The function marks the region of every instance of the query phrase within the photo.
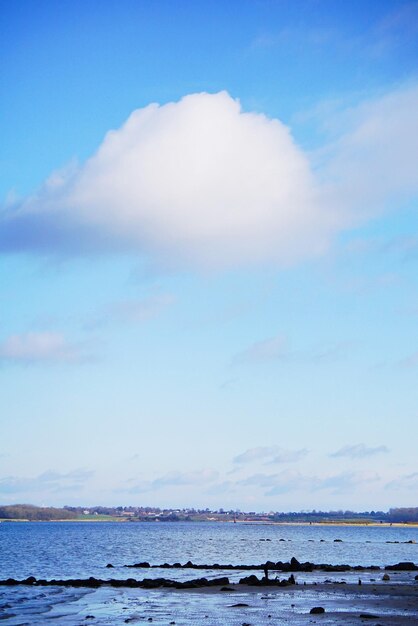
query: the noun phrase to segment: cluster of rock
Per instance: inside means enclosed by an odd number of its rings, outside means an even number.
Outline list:
[[[268,561],[263,564],[255,565],[209,564],[194,564],[190,561],[182,565],[181,563],[154,565],[144,562],[123,566],[131,568],[197,569],[212,570],[260,570],[264,571],[264,577],[260,579],[254,574],[241,578],[238,584],[253,586],[270,586],[283,587],[296,584],[293,572],[310,572],[317,570],[328,572],[362,571],[369,570],[380,570],[380,566],[361,566],[318,564],[307,562],[301,563],[294,557],[288,562],[279,562]],[[132,578],[103,580],[92,577],[85,579],[54,579],[48,580],[31,577],[21,580],[10,578],[0,581],[0,586],[28,585],[33,586],[54,586],[98,588],[102,586],[140,588],[151,589],[164,587],[178,589],[185,589],[220,586],[224,588],[220,590],[231,591],[226,586],[230,584],[229,578],[225,576],[209,579],[204,577],[185,581],[179,581],[163,578],[146,578],[138,580]],[[400,562],[393,565],[388,565],[383,569],[391,571],[418,571],[418,566],[411,562]],[[276,578],[268,579],[268,571],[292,572],[289,578],[280,580]],[[390,580],[389,576],[385,574],[382,580]],[[115,568],[112,564],[108,563],[107,568]],[[414,580],[418,580],[417,575]]]
[[[228,577],[220,577],[212,579],[202,578],[193,579],[188,581],[176,581],[164,578],[147,579],[137,580],[130,578],[123,580],[115,579],[105,580],[92,577],[85,579],[50,579],[52,580],[39,579],[32,576],[22,580],[18,580],[11,578],[4,580],[0,580],[0,586],[15,586],[19,585],[34,586],[53,586],[99,588],[103,586],[137,588],[153,589],[160,588],[187,589],[209,587],[216,587],[220,586],[223,591],[232,591],[225,586],[230,584]],[[270,580],[266,577],[260,580],[254,575],[240,579],[239,584],[254,586],[278,586],[282,587],[297,584],[292,574],[288,579],[280,580],[276,579]]]
[[[238,565],[226,564],[195,564],[190,561],[183,564],[176,562],[172,564],[166,563],[156,565],[152,565],[148,562],[141,562],[129,565],[123,565],[127,568],[141,568],[182,569],[211,570],[242,570],[246,571],[251,570],[290,572],[311,572],[315,570],[320,570],[326,572],[340,572],[353,571],[380,570],[381,568],[375,565],[365,566],[360,565],[352,566],[345,564],[338,565],[324,564],[317,564],[310,562],[299,562],[294,556],[290,561],[286,562],[278,561],[279,562],[267,561],[262,564],[242,564]],[[397,564],[386,566],[385,569],[407,571],[418,570],[418,566],[411,562],[402,562]],[[110,568],[115,567],[110,563],[105,567]]]

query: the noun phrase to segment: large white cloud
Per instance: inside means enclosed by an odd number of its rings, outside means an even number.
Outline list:
[[[162,262],[191,262],[210,267],[269,261],[284,263],[320,252],[326,247],[332,228],[330,214],[319,204],[318,191],[307,158],[294,142],[288,128],[279,121],[270,119],[260,114],[242,112],[238,101],[225,92],[215,94],[201,93],[187,96],[178,102],[160,106],[153,104],[135,111],[120,129],[108,133],[96,154],[81,167],[53,175],[37,195],[26,200],[13,216],[14,229],[8,236],[24,238],[20,246],[48,248],[48,244],[63,247],[97,245],[144,251]]]
[[[117,250],[139,252],[159,264],[216,268],[263,263],[286,264],[324,252],[335,233],[381,212],[395,199],[398,205],[418,192],[418,86],[411,84],[359,105],[328,121],[336,131],[336,138],[317,153],[314,173],[307,155],[295,143],[288,128],[278,120],[254,113],[243,112],[238,101],[225,92],[214,94],[203,93],[188,95],[178,102],[161,106],[153,104],[135,111],[120,129],[109,132],[96,153],[84,165],[53,174],[37,194],[2,212],[0,216],[0,250],[18,250],[69,253]]]

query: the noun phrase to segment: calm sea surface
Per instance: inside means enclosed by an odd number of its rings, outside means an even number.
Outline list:
[[[405,561],[418,562],[418,528],[313,526],[282,526],[206,523],[70,523],[0,523],[0,578],[24,578],[30,575],[40,578],[145,578],[162,576],[179,580],[203,576],[210,578],[226,574],[235,583],[242,575],[242,571],[204,571],[151,569],[127,569],[122,566],[145,560],[152,564],[180,562],[235,564],[259,564],[268,560],[288,560],[293,556],[302,561],[337,564],[384,565]],[[153,622],[154,626],[167,626],[174,623],[180,626],[241,626],[248,623],[257,626],[275,623],[285,626],[301,626],[310,621],[309,608],[319,603],[313,587],[302,587],[304,580],[323,582],[331,575],[322,572],[296,574],[298,584],[281,593],[270,593],[264,589],[257,593],[234,592],[232,600],[229,593],[180,593],[169,590],[119,589],[104,587],[96,590],[60,587],[0,586],[0,621],[7,626],[44,626],[48,624],[71,626],[93,623],[97,626],[122,626],[127,623]],[[340,623],[338,616],[346,612],[353,616],[372,610],[385,617],[385,624],[398,624],[399,610],[403,619],[408,614],[408,624],[418,623],[418,607],[388,604],[370,607],[368,596],[346,596],[338,590],[320,597],[329,617],[320,620],[323,625]],[[391,576],[392,584],[414,583],[413,572],[399,572]],[[357,582],[358,572],[345,572],[331,577],[339,581]],[[361,572],[364,582],[380,579],[383,573]],[[349,624],[361,624],[360,619],[350,617]],[[105,569],[108,562],[114,563],[115,569]],[[233,602],[242,602],[241,608],[234,608]]]
[[[115,523],[34,522],[30,523],[0,523],[0,578],[33,576],[47,578],[67,578],[95,576],[100,578],[165,576],[178,579],[194,577],[190,570],[127,570],[121,566],[147,560],[152,564],[192,561],[198,563],[258,564],[267,561],[287,561],[293,556],[299,560],[320,563],[359,565],[386,565],[404,561],[418,562],[418,527],[340,526],[284,526],[219,523]],[[110,571],[104,567],[110,562],[117,567]],[[403,543],[412,540],[417,543]]]

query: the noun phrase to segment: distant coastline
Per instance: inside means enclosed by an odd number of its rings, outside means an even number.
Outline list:
[[[154,523],[177,522],[183,521],[201,523],[217,522],[260,525],[321,526],[418,526],[418,508],[396,509],[391,509],[387,512],[361,512],[343,511],[317,512],[261,513],[236,511],[181,509],[160,509],[136,507],[90,507],[86,508],[78,507],[66,507],[62,508],[48,507],[39,507],[34,505],[17,504],[13,505],[0,506],[0,522],[44,521],[93,523],[106,522],[131,523],[140,522]]]

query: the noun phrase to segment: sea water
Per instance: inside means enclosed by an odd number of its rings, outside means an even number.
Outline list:
[[[382,566],[402,561],[416,561],[418,557],[418,527],[293,525],[270,525],[230,523],[165,522],[161,523],[75,522],[2,522],[0,526],[0,578],[24,578],[28,576],[47,578],[104,577],[107,563],[117,566],[111,577],[126,578],[126,570],[120,570],[119,566],[145,561],[155,564],[180,562],[236,564],[259,564],[267,561],[287,561],[294,557],[301,561],[320,563]],[[156,570],[155,576],[162,575]]]
[[[25,578],[32,575],[38,578],[138,578],[163,577],[183,580],[203,576],[210,578],[226,574],[232,582],[251,572],[174,570],[162,569],[126,569],[124,565],[145,561],[155,564],[192,561],[201,564],[259,564],[267,561],[289,561],[294,555],[298,560],[318,563],[383,566],[401,561],[418,562],[418,527],[311,525],[281,525],[175,522],[154,523],[60,522],[2,522],[0,526],[0,578]],[[11,626],[49,623],[66,624],[82,624],[88,614],[94,614],[94,624],[123,624],[125,620],[140,621],[151,614],[154,624],[169,624],[171,620],[179,624],[196,624],[208,619],[211,624],[240,624],[251,621],[243,616],[230,615],[222,617],[223,606],[228,607],[226,598],[201,594],[180,595],[166,590],[153,591],[105,588],[94,590],[63,588],[0,587],[0,612],[3,622]],[[279,611],[280,603],[289,602],[289,596],[271,595],[265,593],[252,598],[253,610],[258,606],[257,621],[253,615],[251,623],[262,623],[273,601]],[[339,576],[341,581],[352,582],[359,573],[347,572]],[[394,577],[394,582],[402,582],[407,574]],[[330,574],[314,573],[319,581]],[[299,584],[309,575],[297,574]],[[282,613],[282,623],[287,623],[287,613]],[[108,563],[113,563],[114,569],[105,568]]]

